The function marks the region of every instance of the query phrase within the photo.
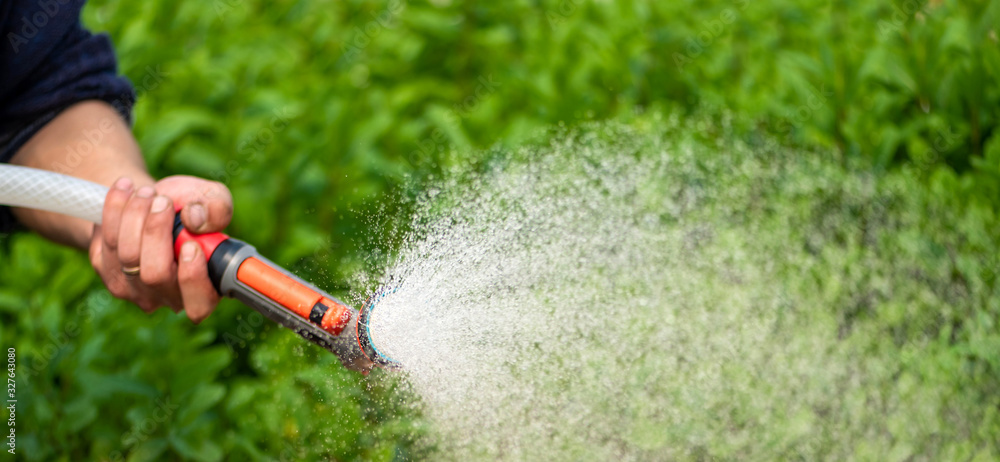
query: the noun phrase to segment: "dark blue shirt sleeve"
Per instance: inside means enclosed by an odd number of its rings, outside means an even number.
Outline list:
[[[80,12],[86,0],[1,0],[0,5],[0,126],[0,162],[8,162],[21,146],[47,123],[72,104],[86,100],[103,100],[114,106],[126,121],[130,121],[131,108],[135,100],[135,91],[128,80],[118,74],[113,47],[107,35],[90,33],[80,23]],[[0,228],[9,228],[13,222],[8,209],[4,207],[0,212]]]

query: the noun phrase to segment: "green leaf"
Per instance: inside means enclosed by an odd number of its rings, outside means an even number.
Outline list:
[[[182,456],[186,458],[203,462],[214,462],[222,459],[223,453],[219,446],[204,435],[200,435],[197,439],[191,440],[183,439],[172,435],[169,439],[171,446]]]
[[[98,408],[91,402],[87,396],[82,396],[77,399],[66,404],[62,409],[63,416],[60,422],[60,426],[70,433],[75,433],[94,421],[98,414]]]
[[[197,388],[188,396],[182,401],[176,421],[183,426],[188,425],[202,413],[216,404],[222,399],[225,394],[226,390],[223,385],[215,384],[203,384]]]
[[[151,438],[140,443],[130,450],[127,460],[130,462],[142,462],[159,460],[168,447],[168,441],[164,438]]]
[[[147,159],[152,164],[159,163],[167,148],[185,135],[193,131],[201,129],[211,129],[217,122],[216,116],[209,111],[194,107],[177,107],[170,109],[161,116],[157,118],[155,130],[150,131],[140,138],[140,144]]]

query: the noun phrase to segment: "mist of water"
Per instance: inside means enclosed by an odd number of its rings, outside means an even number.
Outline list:
[[[759,155],[736,143],[713,146],[682,130],[667,132],[609,125],[558,136],[551,144],[514,152],[485,173],[464,176],[427,195],[398,260],[383,272],[382,286],[395,289],[380,302],[372,322],[373,337],[382,351],[404,364],[406,377],[432,427],[431,442],[444,459],[573,460],[666,460],[703,457],[762,458],[850,454],[857,442],[872,437],[873,419],[850,406],[863,406],[875,373],[852,359],[838,338],[838,320],[823,306],[807,273],[815,253],[793,221],[807,215],[811,206],[770,204],[776,191],[805,191],[823,181],[822,167],[793,167],[773,154]],[[678,121],[655,117],[654,123],[677,127]],[[835,222],[829,226],[852,230],[850,222]]]

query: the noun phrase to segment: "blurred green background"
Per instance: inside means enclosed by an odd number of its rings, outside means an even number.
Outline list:
[[[906,185],[929,193],[977,223],[995,224],[1000,187],[1000,1],[651,1],[519,0],[492,3],[452,0],[414,1],[92,0],[83,13],[92,30],[108,32],[116,45],[121,69],[137,86],[135,134],[155,175],[193,174],[225,182],[237,202],[231,233],[337,295],[355,298],[369,289],[354,277],[391,254],[409,212],[406,199],[456,168],[490,162],[490,146],[510,147],[529,142],[547,127],[610,119],[633,122],[659,110],[731,125],[733,130],[713,132],[764,149],[776,144],[874,175],[905,171],[915,180]],[[200,327],[165,311],[149,317],[134,307],[109,298],[82,253],[57,247],[23,232],[3,238],[0,260],[0,345],[19,350],[19,456],[32,460],[380,460],[433,458],[433,447],[417,443],[427,425],[390,382],[343,371],[334,358],[228,301]],[[980,356],[977,385],[987,411],[980,439],[996,441],[1000,345],[996,332],[996,233],[958,239],[967,255],[983,256],[980,310],[972,312],[993,339],[981,352],[955,353],[958,362]],[[957,322],[941,342],[961,348],[963,325]],[[957,263],[953,278],[964,277]]]

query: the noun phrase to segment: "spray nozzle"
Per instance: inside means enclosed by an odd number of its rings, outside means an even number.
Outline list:
[[[395,291],[395,289],[386,291],[382,291],[368,299],[363,305],[358,317],[357,332],[358,344],[367,358],[380,367],[388,369],[401,369],[402,365],[385,354],[376,347],[371,334],[371,320],[378,303],[387,295]]]

